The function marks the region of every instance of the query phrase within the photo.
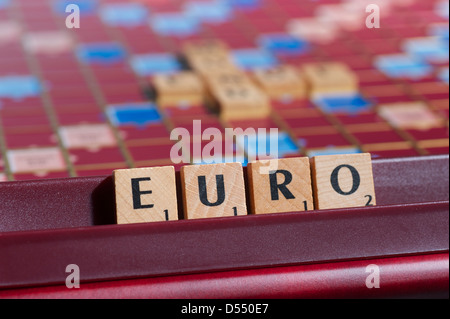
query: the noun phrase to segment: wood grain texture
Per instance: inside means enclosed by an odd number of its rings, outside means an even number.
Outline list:
[[[311,179],[311,174],[309,158],[295,158],[281,159],[266,161],[258,161],[248,164],[248,182],[250,190],[251,214],[262,214],[292,212],[298,211],[313,210],[314,206]]]
[[[315,207],[317,209],[329,209],[370,206],[376,205],[376,200],[372,168],[371,155],[367,153],[363,154],[338,155],[328,156],[318,156],[311,159],[311,167],[313,184]]]
[[[198,165],[185,166],[181,168],[181,178],[183,193],[183,200],[185,219],[195,219],[232,216],[247,215],[246,198],[245,188],[242,165],[239,163],[228,163],[226,164]]]
[[[173,166],[164,167],[144,168],[117,170],[113,172],[115,187],[117,224],[123,224],[140,223],[173,220],[178,220],[178,214],[177,197],[175,177],[175,170]]]
[[[308,84],[310,95],[314,96],[318,94],[339,93],[357,93],[359,89],[359,81],[357,76],[345,63],[338,63],[331,62],[327,63],[316,63],[306,64],[302,67],[302,71]]]

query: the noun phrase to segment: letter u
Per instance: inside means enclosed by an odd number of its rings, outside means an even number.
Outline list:
[[[206,184],[206,176],[198,176],[199,193],[200,201],[205,205],[211,207],[215,207],[219,206],[224,203],[225,199],[225,193],[224,176],[222,175],[216,175],[217,196],[217,200],[215,203],[211,203],[208,199],[208,196]]]

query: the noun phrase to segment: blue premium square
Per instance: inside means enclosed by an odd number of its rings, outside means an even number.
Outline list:
[[[7,8],[11,3],[11,0],[0,0],[0,10],[3,9]]]
[[[67,15],[66,10],[67,6],[72,5],[77,5],[80,11],[80,14],[85,15],[91,15],[96,13],[97,11],[98,5],[98,1],[96,0],[57,0],[54,4],[53,8],[55,12],[62,15]]]
[[[198,21],[203,22],[214,24],[223,23],[229,21],[232,17],[233,10],[232,10],[231,6],[224,2],[213,1],[211,2],[189,2],[185,5],[184,10],[185,15]]]
[[[36,77],[32,76],[8,76],[4,77],[0,77],[0,98],[8,98],[16,100],[24,99],[30,97],[35,97],[40,95],[42,91],[42,87],[40,81]]]
[[[135,3],[119,3],[115,4],[110,4],[103,6],[100,10],[100,15],[103,21],[106,25],[113,26],[134,27],[144,25],[146,24],[149,15],[149,11],[146,7],[141,4]]]
[[[126,126],[132,126],[141,127],[157,123],[161,123],[162,119],[156,106],[156,105],[149,103],[143,103],[141,104],[125,104],[119,105],[109,106],[107,110],[107,115],[113,125],[117,127]]]
[[[375,61],[375,65],[380,71],[384,73],[388,76],[393,78],[397,78],[420,79],[429,76],[433,74],[433,67],[427,63],[416,57],[409,55],[398,54],[396,55],[389,55],[379,56]]]
[[[91,44],[86,44],[80,45],[77,49],[77,55],[80,60],[84,63],[89,64],[104,64],[106,65],[123,62],[126,60],[127,54],[125,49],[120,44],[116,43],[95,43]]]
[[[413,39],[405,41],[403,47],[404,51],[418,58],[428,62],[444,63],[449,61],[449,47],[440,38],[436,37],[432,37],[428,38]]]
[[[173,36],[184,37],[194,35],[199,32],[200,28],[200,21],[183,13],[165,13],[163,14],[157,14],[152,17],[150,21],[150,24],[153,30],[158,34],[164,36]]]
[[[314,99],[314,103],[322,109],[326,113],[335,114],[333,113],[348,114],[357,114],[369,110],[373,107],[372,103],[359,94],[336,94],[334,95],[326,95],[318,96]]]
[[[261,36],[258,40],[258,44],[260,47],[277,55],[291,55],[295,56],[304,54],[308,52],[310,48],[309,43],[296,37],[286,34],[267,34]]]
[[[261,5],[261,0],[221,0],[224,2],[230,5],[234,8],[243,9],[255,9],[260,7]]]
[[[317,150],[312,150],[307,152],[308,157],[322,156],[333,155],[342,155],[353,154],[357,154],[361,153],[361,150],[355,147],[343,148],[328,147],[328,148],[321,149]]]
[[[432,36],[439,37],[442,41],[448,48],[449,45],[450,33],[448,24],[434,24],[436,25],[431,25],[428,32],[430,36]]]
[[[449,84],[449,68],[445,68],[439,72],[439,78],[444,82],[448,84]]]
[[[294,154],[299,153],[299,149],[287,132],[279,132],[276,134],[270,134],[268,133],[264,135],[257,134],[245,135],[241,135],[236,137],[237,144],[241,151],[246,152],[249,158],[253,160],[258,157],[282,158],[289,154]]]
[[[234,60],[239,67],[245,70],[250,70],[267,68],[276,67],[279,63],[275,56],[269,52],[264,50],[258,49],[242,49],[240,50],[233,50],[232,55]]]
[[[132,57],[130,62],[132,67],[136,74],[140,76],[151,76],[155,74],[168,74],[177,72],[182,70],[182,66],[180,62],[175,55],[169,54],[153,54],[137,55]]]

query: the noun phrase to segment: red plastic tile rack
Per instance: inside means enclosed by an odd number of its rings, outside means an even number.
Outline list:
[[[69,297],[86,298],[93,297],[203,298],[224,298],[263,297],[267,298],[304,297],[359,297],[448,296],[449,210],[449,155],[374,161],[373,167],[378,206],[374,207],[224,218],[129,225],[114,225],[114,190],[111,176],[20,182],[0,183],[0,297]],[[365,286],[365,266],[376,264],[381,267],[382,289],[371,290]],[[80,266],[82,287],[75,292],[65,287],[66,267],[69,263]]]

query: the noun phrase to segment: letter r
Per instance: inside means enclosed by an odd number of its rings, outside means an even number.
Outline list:
[[[295,197],[289,190],[286,186],[291,183],[293,178],[291,173],[289,171],[283,170],[278,170],[276,171],[271,171],[269,175],[270,182],[271,196],[272,200],[274,201],[278,201],[279,199],[279,191],[281,192],[286,199],[295,199]],[[282,184],[278,184],[277,175],[277,174],[281,174],[284,175],[285,180]]]

